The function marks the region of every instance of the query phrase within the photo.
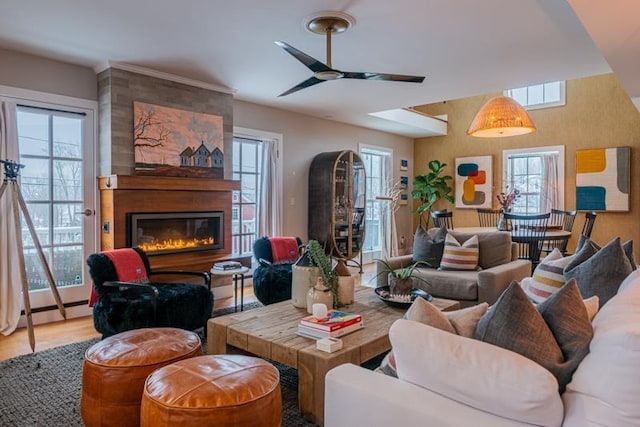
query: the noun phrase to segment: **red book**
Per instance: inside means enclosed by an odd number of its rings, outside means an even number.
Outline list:
[[[344,312],[336,310],[329,310],[326,317],[322,319],[317,319],[312,316],[307,316],[301,319],[300,325],[323,331],[334,331],[357,323],[362,321],[361,315],[357,314]]]

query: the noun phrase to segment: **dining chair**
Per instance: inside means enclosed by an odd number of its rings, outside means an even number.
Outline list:
[[[433,220],[434,226],[435,227],[439,228],[444,226],[445,228],[453,230],[454,229],[453,220],[453,211],[441,210],[443,211],[435,211],[431,212],[431,216]]]
[[[573,227],[577,212],[575,211],[568,211],[553,209],[552,208],[547,229],[561,230],[571,232]],[[547,253],[547,254],[553,251],[555,248],[559,249],[562,254],[566,254],[568,238],[563,238],[561,239],[548,239],[543,242],[542,252]]]
[[[479,224],[480,227],[497,227],[498,222],[502,213],[502,209],[493,209],[477,208],[477,212],[478,216]]]
[[[548,221],[550,217],[550,213],[532,215],[522,214],[514,214],[506,213],[503,214],[511,229],[512,241],[518,243],[518,258],[530,260],[532,264],[532,273],[539,262],[542,246],[545,239]]]
[[[590,237],[592,232],[597,215],[597,213],[593,211],[589,212],[585,212],[585,220],[581,233],[583,235],[586,237]]]

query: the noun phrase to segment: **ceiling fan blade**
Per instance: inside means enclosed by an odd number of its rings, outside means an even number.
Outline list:
[[[315,72],[331,70],[327,65],[310,56],[286,43],[281,41],[275,41],[275,44],[282,48],[302,63],[308,68],[312,71]]]
[[[285,96],[311,86],[324,82],[326,80],[322,80],[315,77],[311,77],[279,95],[279,97]]]
[[[403,82],[407,82],[422,83],[426,76],[415,76],[395,74],[376,73],[366,72],[343,72],[343,78],[355,79],[372,80],[394,81]]]

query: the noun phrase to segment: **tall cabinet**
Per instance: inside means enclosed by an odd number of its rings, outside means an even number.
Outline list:
[[[325,247],[327,252],[339,259],[348,260],[355,258],[361,251],[365,236],[366,179],[364,163],[356,153],[350,150],[318,154],[312,161],[309,172],[308,234],[310,239],[318,240]]]

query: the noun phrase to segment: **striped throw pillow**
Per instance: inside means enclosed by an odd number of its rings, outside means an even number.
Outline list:
[[[477,235],[472,236],[461,245],[451,234],[447,233],[445,240],[443,255],[440,266],[440,270],[476,270],[478,267],[479,251],[478,239]]]
[[[571,262],[572,256],[567,257],[563,257],[561,252],[556,248],[550,254],[543,258],[535,270],[532,277],[524,278],[521,282],[521,286],[529,298],[536,303],[540,303],[544,301],[561,288],[565,283],[563,272],[565,267]]]

